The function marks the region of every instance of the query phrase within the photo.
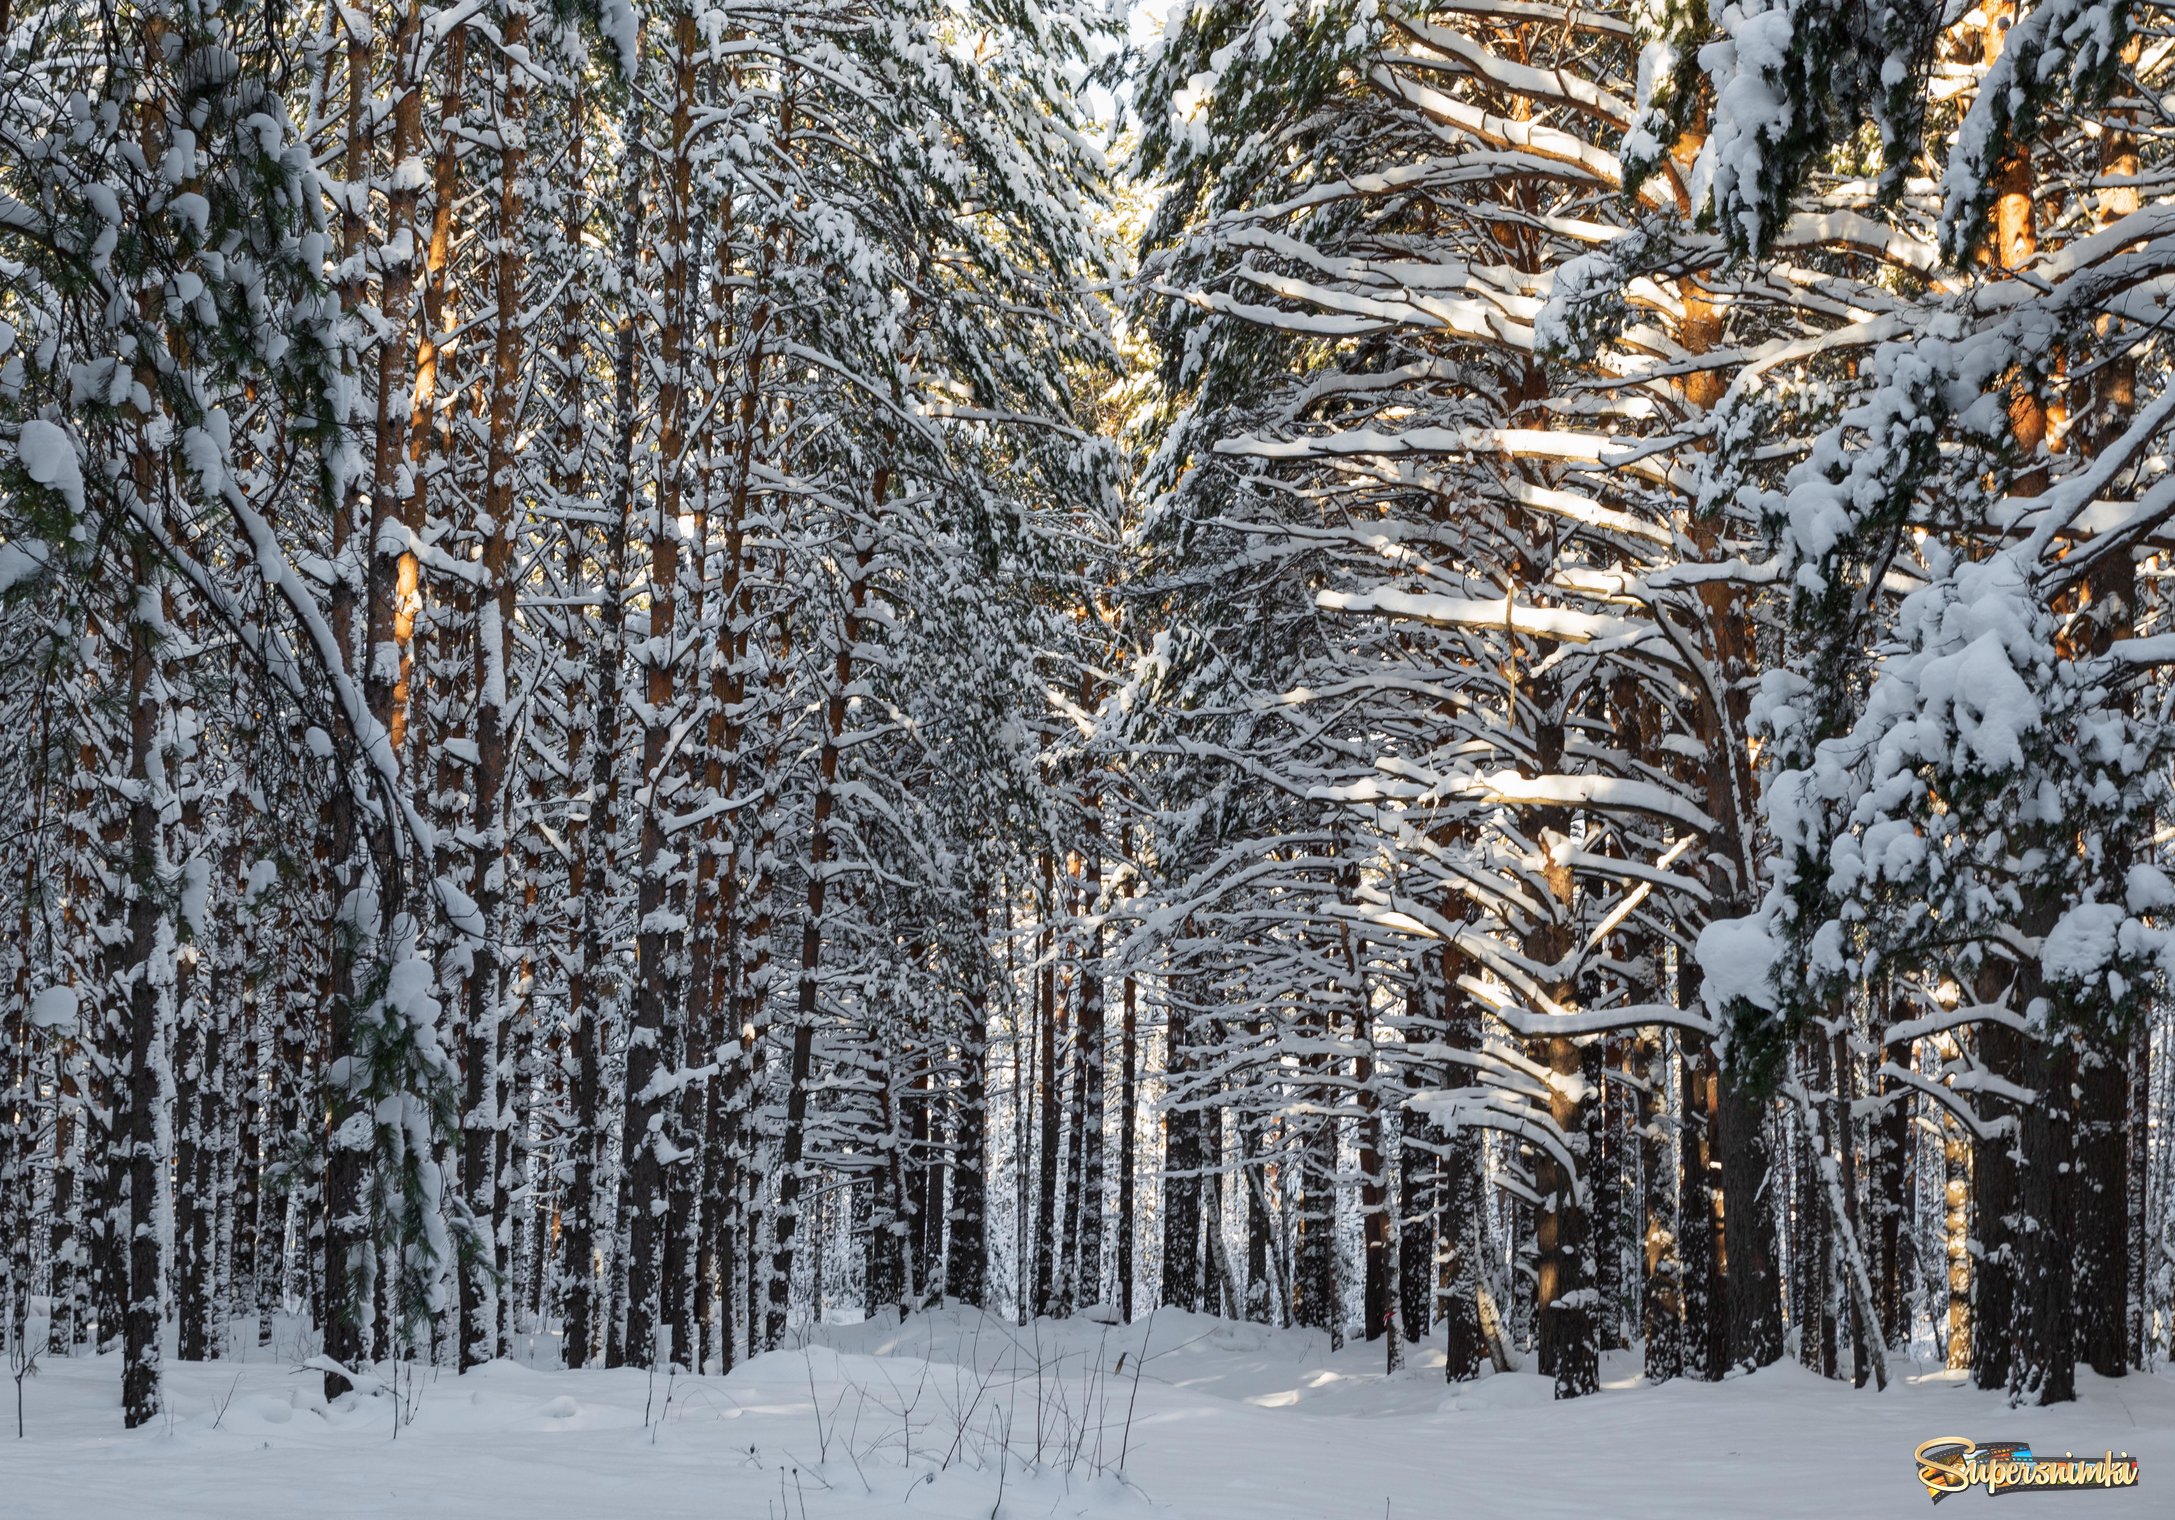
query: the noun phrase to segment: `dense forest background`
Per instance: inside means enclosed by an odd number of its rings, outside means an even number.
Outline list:
[[[2175,1321],[2169,625],[2175,16],[2124,0],[1430,1],[1184,0],[1133,42],[1124,15],[1007,0],[104,0],[0,0],[0,896],[0,1336],[15,1364],[117,1349],[129,1425],[159,1413],[161,1357],[216,1358],[292,1324],[333,1396],[388,1359],[468,1368],[546,1333],[566,1362],[724,1370],[829,1314],[911,1314],[942,1296],[1006,1314],[1132,1318],[1159,1304],[1446,1351],[1448,1377],[1537,1364],[1564,1398],[1594,1391],[1603,1348],[1639,1346],[1652,1381],[1797,1359],[1864,1384],[1911,1345],[2026,1403],[2168,1360]]]

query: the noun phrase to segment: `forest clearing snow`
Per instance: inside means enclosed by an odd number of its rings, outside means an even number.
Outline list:
[[[2040,1454],[2126,1452],[2142,1460],[2137,1489],[2037,1497],[2032,1503],[2084,1518],[2169,1514],[2175,1485],[2175,1380],[2151,1375],[2104,1381],[2082,1370],[2075,1405],[2014,1410],[1951,1373],[1897,1363],[1887,1394],[1823,1380],[1790,1363],[1717,1384],[1644,1385],[1633,1353],[1607,1355],[1600,1396],[1557,1404],[1546,1380],[1521,1372],[1446,1386],[1439,1349],[1415,1347],[1407,1371],[1385,1377],[1380,1343],[1329,1351],[1326,1337],[1164,1311],[1131,1327],[1045,1320],[1027,1328],[964,1310],[813,1328],[799,1348],[762,1356],[719,1378],[555,1368],[551,1341],[524,1341],[523,1356],[461,1376],[423,1368],[390,1389],[324,1406],[320,1378],[266,1347],[231,1362],[165,1364],[167,1414],[136,1433],[122,1431],[115,1358],[42,1360],[24,1387],[25,1438],[0,1440],[0,1520],[412,1516],[828,1520],[902,1509],[941,1520],[1143,1516],[1167,1520],[1362,1520],[1457,1516],[1925,1516],[1929,1502],[1910,1461],[1918,1443],[1939,1436],[2029,1440]],[[1967,1512],[1986,1501],[1983,1490],[1954,1499]]]

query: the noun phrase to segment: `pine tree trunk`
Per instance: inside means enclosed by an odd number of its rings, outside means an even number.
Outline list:
[[[986,1233],[987,1165],[988,988],[978,975],[968,990],[962,1038],[953,1161],[946,1283],[949,1294],[976,1309],[986,1307],[987,1259]],[[975,900],[975,923],[986,944],[987,895],[979,890]]]
[[[1457,1383],[1477,1379],[1490,1350],[1481,1307],[1489,1276],[1481,1254],[1485,1238],[1486,1177],[1482,1137],[1474,1126],[1460,1124],[1447,1134],[1440,1164],[1440,1216],[1436,1279],[1439,1283],[1436,1306],[1445,1330],[1445,1380]],[[1467,969],[1460,953],[1447,946],[1426,961],[1430,1024],[1441,1028],[1447,1049],[1478,1054],[1484,1042],[1478,1005],[1457,985]],[[1452,1094],[1470,1091],[1479,1081],[1473,1066],[1453,1060],[1443,1068],[1443,1087]]]
[[[607,1181],[603,1056],[606,1042],[617,1037],[623,987],[609,914],[619,899],[619,792],[625,644],[625,575],[635,511],[636,331],[631,306],[620,312],[613,363],[613,499],[602,548],[598,624],[591,642],[588,691],[582,703],[589,767],[586,806],[576,812],[568,892],[581,913],[568,995],[577,1021],[573,1161],[564,1231],[567,1289],[562,1355],[568,1367],[580,1367],[601,1349],[609,1362],[620,1329],[610,1310],[609,1282],[618,1256],[606,1248],[616,1231]],[[618,235],[623,288],[632,288],[643,212],[639,158],[631,152],[624,167]],[[578,427],[580,346],[571,329],[562,336],[561,365],[575,388],[567,429]],[[577,473],[562,484],[561,500],[578,500],[583,482]],[[579,775],[583,746],[570,737],[569,765]],[[579,248],[579,218],[569,211],[569,246]]]
[[[1974,1291],[1971,1315],[1978,1333],[1971,1339],[1975,1385],[1983,1389],[2007,1389],[2011,1376],[2017,1259],[2014,1223],[2019,1205],[2018,1188],[2019,1120],[2006,1103],[1985,1092],[1976,1094],[1979,1115],[2005,1125],[1993,1137],[1977,1137],[1970,1172],[1973,1188],[1971,1230],[1975,1266],[1970,1275]],[[1985,1069],[2013,1083],[2022,1078],[2022,1039],[2015,1030],[1995,1021],[1978,1028],[1979,1057]]]
[[[1137,1100],[1138,1051],[1137,996],[1136,979],[1129,971],[1123,981],[1121,1043],[1119,1161],[1116,1268],[1122,1321],[1130,1324],[1134,1318]]]
[[[1536,1295],[1539,1312],[1539,1359],[1542,1372],[1553,1374],[1557,1399],[1577,1397],[1598,1391],[1598,1346],[1589,1199],[1580,1197],[1580,1178],[1545,1149],[1536,1159],[1537,1191],[1544,1200],[1537,1226],[1540,1255]],[[1588,1108],[1601,1082],[1601,1043],[1558,1036],[1545,1041],[1546,1062],[1552,1075],[1550,1109],[1557,1127],[1573,1150],[1574,1159],[1590,1158]]]
[[[693,13],[681,9],[673,16],[673,87],[664,234],[658,247],[663,318],[659,334],[659,471],[649,537],[648,629],[637,660],[645,673],[642,766],[644,781],[636,874],[637,968],[624,1086],[623,1204],[628,1234],[626,1360],[642,1368],[658,1364],[656,1328],[671,1292],[663,1277],[666,1246],[664,1148],[677,1146],[659,1084],[682,1055],[677,967],[682,935],[668,901],[671,886],[665,854],[665,826],[671,782],[667,769],[674,717],[680,517],[684,488],[689,268],[694,90],[699,39]]]
[[[1715,1138],[1718,1128],[1718,1074],[1711,1044],[1686,1039],[1679,1046],[1680,1116],[1678,1143],[1680,1188],[1679,1245],[1684,1284],[1686,1372],[1693,1378],[1718,1382],[1729,1367],[1727,1314],[1721,1245],[1721,1203],[1717,1181]],[[1678,1006],[1697,1007],[1700,996],[1696,960],[1680,953],[1678,960]]]
[[[1394,1280],[1397,1264],[1391,1260],[1391,1202],[1384,1175],[1386,1149],[1382,1140],[1381,1119],[1378,1107],[1361,1118],[1360,1175],[1361,1234],[1363,1255],[1362,1303],[1366,1326],[1363,1338],[1371,1341],[1390,1333],[1395,1327],[1395,1303]]]
[[[1728,1364],[1747,1369],[1768,1366],[1782,1356],[1783,1342],[1773,1198],[1768,1105],[1744,1090],[1726,1070],[1718,1073],[1717,1125],[1721,1162],[1722,1217],[1726,1224],[1720,1252],[1728,1316]]]
[[[765,1333],[766,1348],[781,1344],[787,1322],[806,1136],[827,886],[834,854],[831,821],[836,802],[841,746],[874,544],[866,528],[852,546],[851,570],[827,699],[810,828],[807,881],[784,1127],[782,1134]],[[871,490],[871,506],[880,517],[888,493],[889,469],[878,469]]]
[[[1398,1174],[1400,1231],[1397,1243],[1399,1290],[1397,1306],[1403,1335],[1412,1343],[1424,1342],[1432,1329],[1437,1220],[1441,1210],[1439,1192],[1443,1139],[1439,1126],[1409,1106],[1401,1108]],[[1433,995],[1427,983],[1431,958],[1424,953],[1415,957],[1407,997],[1406,1040],[1416,1042],[1444,1039],[1445,1031],[1438,1018],[1431,1017]],[[1407,1099],[1423,1089],[1429,1079],[1418,1060],[1406,1059],[1403,1072]],[[1266,1233],[1266,1210],[1261,1223]]]
[[[1042,928],[1037,938],[1038,961],[1036,1004],[1039,1078],[1036,1084],[1038,1137],[1033,1250],[1034,1270],[1033,1315],[1040,1317],[1052,1313],[1056,1283],[1058,1174],[1060,1155],[1061,1116],[1058,1083],[1058,1005],[1053,922],[1056,910],[1054,858],[1045,848],[1040,861]]]
[[[1199,1309],[1200,1255],[1202,1204],[1200,1125],[1197,1110],[1175,1106],[1165,1110],[1165,1148],[1162,1208],[1162,1263],[1159,1301],[1164,1305],[1191,1311]],[[1191,1013],[1184,1005],[1189,984],[1176,978],[1170,982],[1166,1016],[1166,1071],[1173,1086],[1183,1086],[1192,1069]]]
[[[500,140],[496,254],[493,265],[493,341],[487,410],[486,470],[472,678],[476,700],[469,892],[481,930],[468,978],[468,1041],[464,1100],[462,1174],[476,1237],[462,1263],[460,1366],[464,1371],[498,1355],[502,1292],[508,1289],[507,1180],[500,1149],[508,1134],[505,1115],[506,1011],[505,881],[509,863],[507,782],[511,759],[513,654],[515,622],[516,408],[523,382],[521,237],[525,88],[520,67],[503,69],[497,117]],[[527,42],[527,14],[514,8],[502,26],[503,45],[518,52]]]
[[[1375,1088],[1375,1064],[1370,1022],[1363,998],[1357,1012],[1355,1083],[1361,1114],[1358,1125],[1358,1159],[1361,1207],[1363,1338],[1369,1341],[1388,1335],[1396,1352],[1394,1279],[1396,1264],[1392,1260],[1391,1202],[1386,1171],[1386,1148],[1380,1098]]]
[[[2130,1366],[2143,1371],[2148,1365],[2152,1312],[2148,1297],[2147,1265],[2154,1249],[2151,1124],[2153,1080],[2151,1028],[2142,1026],[2132,1037],[2128,1071],[2129,1093],[2125,1195],[2128,1293],[2127,1353]]]
[[[2131,1228],[2132,1188],[2128,1149],[2129,1124],[2147,1135],[2150,1115],[2142,1104],[2130,1114],[2131,1061],[2149,1047],[2149,1018],[2134,1022],[2110,1020],[2102,1038],[2079,1041],[2076,1050],[2078,1088],[2073,1136],[2076,1164],[2070,1183],[2076,1232],[2077,1354],[2103,1376],[2123,1376],[2129,1364],[2130,1321],[2139,1308],[2134,1298]],[[2079,596],[2085,655],[2102,658],[2118,638],[2134,636],[2137,628],[2137,567],[2130,552],[2104,555],[2088,572]],[[2090,408],[2076,432],[2087,455],[2096,455],[2132,423],[2136,407],[2136,362],[2126,354],[2115,363],[2100,362],[2089,383]],[[2101,140],[2101,170],[2107,177],[2134,180],[2141,168],[2135,132],[2111,127]],[[2140,192],[2127,186],[2097,196],[2102,226],[2139,208]],[[2110,874],[2132,865],[2136,851],[2129,840],[2108,840]],[[2134,717],[2135,699],[2127,690],[2115,700],[2118,712]],[[2126,55],[2133,65],[2142,39],[2132,36]],[[2103,333],[2117,321],[2110,317],[2101,320]]]
[[[1628,1045],[1616,1035],[1598,1037],[1597,1061],[1604,1075],[1587,1102],[1590,1208],[1594,1278],[1594,1330],[1597,1347],[1602,1351],[1623,1349],[1624,1257],[1625,1246],[1623,1161],[1619,1112],[1626,1089],[1606,1076],[1628,1057]]]
[[[2012,1402],[2059,1403],[2075,1400],[2075,1257],[2077,1238],[2072,1186],[2072,1129],[2076,1064],[2074,1049],[2064,1035],[2028,1040],[2024,1065],[2025,1082],[2037,1096],[2023,1110],[2018,1195],[2018,1214],[2031,1224],[2021,1235],[2015,1302],[2015,1346],[2008,1378]]]
[[[33,1257],[31,1241],[33,1202],[30,1169],[34,1148],[30,1018],[32,949],[30,905],[35,892],[36,865],[24,857],[14,951],[16,964],[6,1011],[0,1014],[0,1351],[19,1356],[28,1353],[27,1328]]]
[[[1791,1277],[1787,1294],[1798,1337],[1798,1359],[1803,1366],[1825,1378],[1836,1375],[1836,1330],[1828,1278],[1833,1256],[1829,1217],[1821,1204],[1816,1174],[1821,1155],[1812,1125],[1806,1121],[1807,1104],[1798,1104],[1786,1133],[1793,1142],[1788,1152],[1791,1185],[1786,1219]],[[1793,1083],[1808,1066],[1810,1082],[1825,1083],[1824,1048],[1816,1038],[1800,1039],[1789,1059]],[[1811,1060],[1805,1061],[1804,1046],[1811,1046]]]
[[[935,1080],[924,1076],[918,1124],[920,1139],[919,1193],[916,1202],[917,1257],[915,1270],[917,1302],[938,1308],[949,1293],[947,1241],[947,1172],[944,1159],[949,1153],[945,1112],[934,1089]]]
[[[1293,1260],[1293,1320],[1298,1325],[1329,1332],[1334,1346],[1343,1331],[1336,1255],[1336,1206],[1337,1140],[1335,1123],[1327,1114],[1331,1097],[1323,1078],[1327,1075],[1328,1055],[1312,1054],[1301,1059],[1306,1105],[1313,1110],[1295,1120],[1299,1136]],[[1331,1039],[1326,1014],[1317,1011],[1305,1020],[1312,1044],[1325,1048]],[[1338,992],[1330,987],[1317,996],[1323,1009]]]
[[[1896,1077],[1882,1079],[1880,1116],[1874,1130],[1876,1148],[1873,1160],[1873,1189],[1878,1227],[1880,1269],[1879,1290],[1880,1336],[1885,1347],[1901,1347],[1910,1339],[1910,1286],[1914,1264],[1905,1260],[1906,1243],[1916,1238],[1915,1220],[1910,1219],[1913,1169],[1910,1164],[1911,1118],[1910,1088]],[[1909,1048],[1900,1053],[1906,1063],[1914,1058]]]
[[[1649,1383],[1659,1385],[1685,1373],[1683,1281],[1679,1249],[1676,1129],[1669,1116],[1670,1063],[1667,1043],[1661,1026],[1644,1026],[1638,1031],[1635,1070],[1642,1081],[1638,1117],[1643,1212],[1641,1322],[1644,1339],[1644,1375]]]
[[[388,181],[378,311],[387,328],[379,338],[365,585],[365,695],[372,718],[398,764],[408,737],[415,620],[419,604],[419,563],[412,544],[420,526],[401,515],[414,499],[400,488],[409,457],[409,414],[397,400],[410,387],[415,295],[415,231],[421,179],[405,170],[420,148],[420,6],[412,1],[400,8],[390,47],[393,69],[387,162],[397,168]],[[329,1106],[324,1234],[325,1354],[338,1365],[354,1370],[367,1356],[377,1277],[376,1247],[369,1237],[365,1194],[369,1125],[350,1082],[340,1082]],[[359,854],[354,801],[336,799],[333,858],[342,874],[338,892],[351,911],[364,903],[364,871],[379,908],[376,924],[349,919],[337,931],[325,1057],[328,1068],[362,1055],[359,1026],[370,962],[365,943],[388,944],[386,931],[402,908],[390,870],[400,856],[394,840],[399,823],[382,803],[372,821],[367,862]],[[363,133],[361,100],[368,72],[367,43],[357,41],[349,56],[351,133]],[[368,144],[349,136],[346,174],[352,199],[359,201]],[[327,1399],[346,1393],[349,1381],[336,1371],[325,1372]]]
[[[217,1011],[209,978],[213,935],[203,918],[208,901],[191,908],[185,892],[170,931],[187,942],[172,945],[169,1042],[172,1056],[170,1117],[173,1158],[170,1172],[172,1308],[180,1359],[208,1361],[214,1336],[215,1248],[219,1194],[209,1185],[223,1100],[218,1090]],[[175,855],[200,847],[205,838],[202,779],[193,748],[176,744],[167,782],[181,804],[169,851]],[[193,643],[199,635],[192,616],[180,613],[171,585],[162,589],[162,622]],[[160,684],[170,693],[186,690],[184,674],[170,645],[159,671]],[[184,880],[210,867],[202,855],[172,863]]]
[[[89,1232],[84,1223],[78,1176],[82,1169],[81,1145],[85,1126],[80,1116],[84,1088],[76,1072],[81,1053],[73,1040],[55,1054],[54,1172],[51,1187],[51,1224],[47,1239],[47,1255],[51,1264],[48,1289],[51,1311],[47,1348],[55,1356],[71,1356],[87,1336],[89,1316],[88,1282],[78,1267]],[[79,1019],[90,1011],[80,1010]]]
[[[1977,1364],[1972,1332],[1974,1263],[1971,1218],[1974,1203],[1971,1172],[1974,1155],[1973,1142],[1956,1116],[1944,1110],[1941,1122],[1943,1138],[1943,1227],[1947,1296],[1942,1326],[1947,1368],[1954,1370],[1974,1369]],[[1982,1210],[1987,1201],[1982,1188],[1976,1201]],[[1954,1057],[1952,1044],[1944,1054]]]
[[[1102,801],[1092,781],[1084,798],[1081,853],[1083,858],[1082,901],[1088,924],[1082,954],[1077,1027],[1079,1107],[1077,1122],[1079,1186],[1073,1212],[1077,1221],[1078,1299],[1084,1305],[1100,1304],[1104,1300],[1105,1086],[1105,1019],[1104,936],[1102,908]],[[1083,707],[1092,710],[1092,683],[1083,679]]]
[[[1835,1161],[1816,1103],[1793,1071],[1791,1080],[1808,1145],[1814,1159],[1817,1208],[1824,1209],[1829,1247],[1823,1259],[1824,1268],[1841,1273],[1857,1331],[1856,1343],[1880,1389],[1887,1384],[1885,1361],[1878,1346],[1869,1345],[1867,1330],[1876,1318],[1869,1277],[1859,1243],[1861,1236],[1850,1194],[1848,1169]],[[1832,1347],[1835,1330],[1826,1331],[1832,1348],[1823,1357],[1822,1375],[1837,1376],[1838,1358]],[[1834,1293],[1824,1288],[1820,1302],[1829,1321],[1834,1321]],[[1826,1041],[1816,1041],[1816,1049],[1829,1049],[1840,1055],[1844,1038],[1838,1033],[1831,1048]],[[1840,1090],[1835,1109],[1847,1112],[1848,1089]],[[1846,1135],[1839,1143],[1847,1155],[1850,1143]],[[1862,1386],[1863,1377],[1854,1371],[1854,1380]]]
[[[155,1419],[160,1411],[161,1246],[156,1199],[165,1158],[160,1153],[157,1118],[162,1101],[163,1021],[161,978],[157,974],[162,926],[157,881],[159,804],[152,782],[153,753],[159,731],[161,696],[154,678],[155,637],[150,604],[156,593],[149,549],[135,549],[135,605],[128,619],[129,784],[126,867],[128,956],[127,1035],[124,1099],[117,1121],[127,1191],[126,1300],[123,1312],[123,1404],[125,1425],[133,1430]],[[137,486],[149,500],[149,462],[139,455]]]
[[[902,1322],[912,1309],[922,1303],[932,1276],[927,1237],[928,1209],[927,1172],[925,1162],[930,1146],[927,1055],[916,1038],[910,1048],[901,1053],[912,1074],[907,1080],[901,1098],[904,1126],[903,1143],[891,1152],[894,1175],[894,1193],[901,1199],[900,1251],[903,1261],[899,1299]]]
[[[1847,1326],[1851,1338],[1853,1386],[1863,1387],[1870,1374],[1884,1390],[1886,1383],[1885,1359],[1877,1335],[1878,1306],[1867,1249],[1866,1213],[1861,1204],[1858,1174],[1858,1147],[1855,1137],[1855,1060],[1847,1024],[1833,1036],[1833,1114],[1828,1120],[1839,1155],[1838,1269],[1844,1277],[1841,1296],[1848,1310]]]
[[[1397,1308],[1401,1332],[1409,1343],[1425,1342],[1432,1329],[1432,1300],[1435,1286],[1436,1218],[1440,1210],[1437,1189],[1440,1160],[1430,1147],[1441,1144],[1425,1121],[1409,1114],[1403,1121],[1399,1159],[1400,1219]]]
[[[208,1158],[204,1122],[213,1107],[206,1083],[209,1010],[203,1005],[185,953],[175,958],[173,1052],[176,1104],[173,1130],[174,1152],[172,1173],[174,1306],[178,1358],[185,1361],[206,1361],[211,1316],[208,1250],[216,1194],[199,1188],[201,1166]]]
[[[1244,1183],[1246,1230],[1245,1318],[1263,1324],[1279,1324],[1280,1296],[1272,1265],[1275,1258],[1273,1227],[1263,1179],[1268,1164],[1269,1124],[1265,1118],[1242,1114],[1240,1121],[1242,1178]]]

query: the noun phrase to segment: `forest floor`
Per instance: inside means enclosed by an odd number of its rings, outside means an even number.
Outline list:
[[[1911,1460],[1918,1443],[1939,1436],[2029,1440],[2038,1453],[2123,1451],[2142,1459],[2137,1489],[2032,1498],[2084,1518],[2175,1514],[2175,1377],[2103,1380],[2081,1370],[2077,1403],[2016,1411],[1946,1372],[1899,1362],[1886,1394],[1821,1380],[1791,1363],[1718,1384],[1645,1385],[1632,1353],[1607,1357],[1600,1396],[1557,1404],[1541,1377],[1516,1372],[1453,1388],[1442,1381],[1440,1351],[1418,1347],[1406,1372],[1385,1377],[1380,1344],[1329,1351],[1326,1338],[1165,1311],[1128,1328],[1076,1321],[1021,1326],[948,1310],[891,1322],[817,1326],[799,1348],[766,1355],[722,1377],[652,1377],[635,1370],[559,1371],[547,1339],[466,1376],[430,1372],[326,1407],[319,1378],[274,1344],[237,1361],[165,1364],[167,1414],[139,1432],[120,1429],[118,1359],[42,1360],[22,1391],[26,1436],[0,1438],[0,1520],[409,1516],[835,1520],[903,1509],[936,1519],[1419,1520],[1423,1517],[1719,1515],[1863,1520],[1928,1512]],[[1984,1489],[1956,1499],[1975,1511]]]

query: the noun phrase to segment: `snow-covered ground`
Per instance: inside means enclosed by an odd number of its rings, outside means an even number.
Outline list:
[[[828,1520],[902,1509],[934,1518],[1167,1516],[1174,1520],[1414,1520],[1422,1517],[1719,1515],[1863,1520],[1928,1513],[1910,1455],[1932,1436],[2029,1440],[2039,1453],[2126,1451],[2143,1459],[2138,1489],[2031,1497],[2024,1505],[2091,1519],[2175,1513],[2175,1379],[2082,1380],[2077,1404],[2015,1411],[1944,1372],[1903,1367],[1887,1394],[1824,1382],[1789,1364],[1717,1385],[1644,1386],[1631,1356],[1610,1358],[1601,1396],[1557,1405],[1541,1378],[1517,1373],[1450,1388],[1427,1349],[1394,1379],[1381,1374],[1379,1345],[1329,1353],[1325,1338],[1164,1311],[1133,1327],[1051,1322],[1027,1328],[952,1310],[893,1323],[821,1326],[802,1348],[764,1356],[724,1377],[656,1379],[635,1371],[557,1371],[548,1342],[525,1348],[542,1367],[504,1361],[465,1376],[423,1371],[398,1387],[324,1406],[320,1379],[269,1349],[241,1361],[166,1365],[167,1418],[133,1434],[121,1430],[115,1360],[44,1361],[25,1388],[26,1437],[0,1439],[0,1520],[406,1516]],[[1959,1514],[1987,1502],[1983,1490],[1951,1499]]]

